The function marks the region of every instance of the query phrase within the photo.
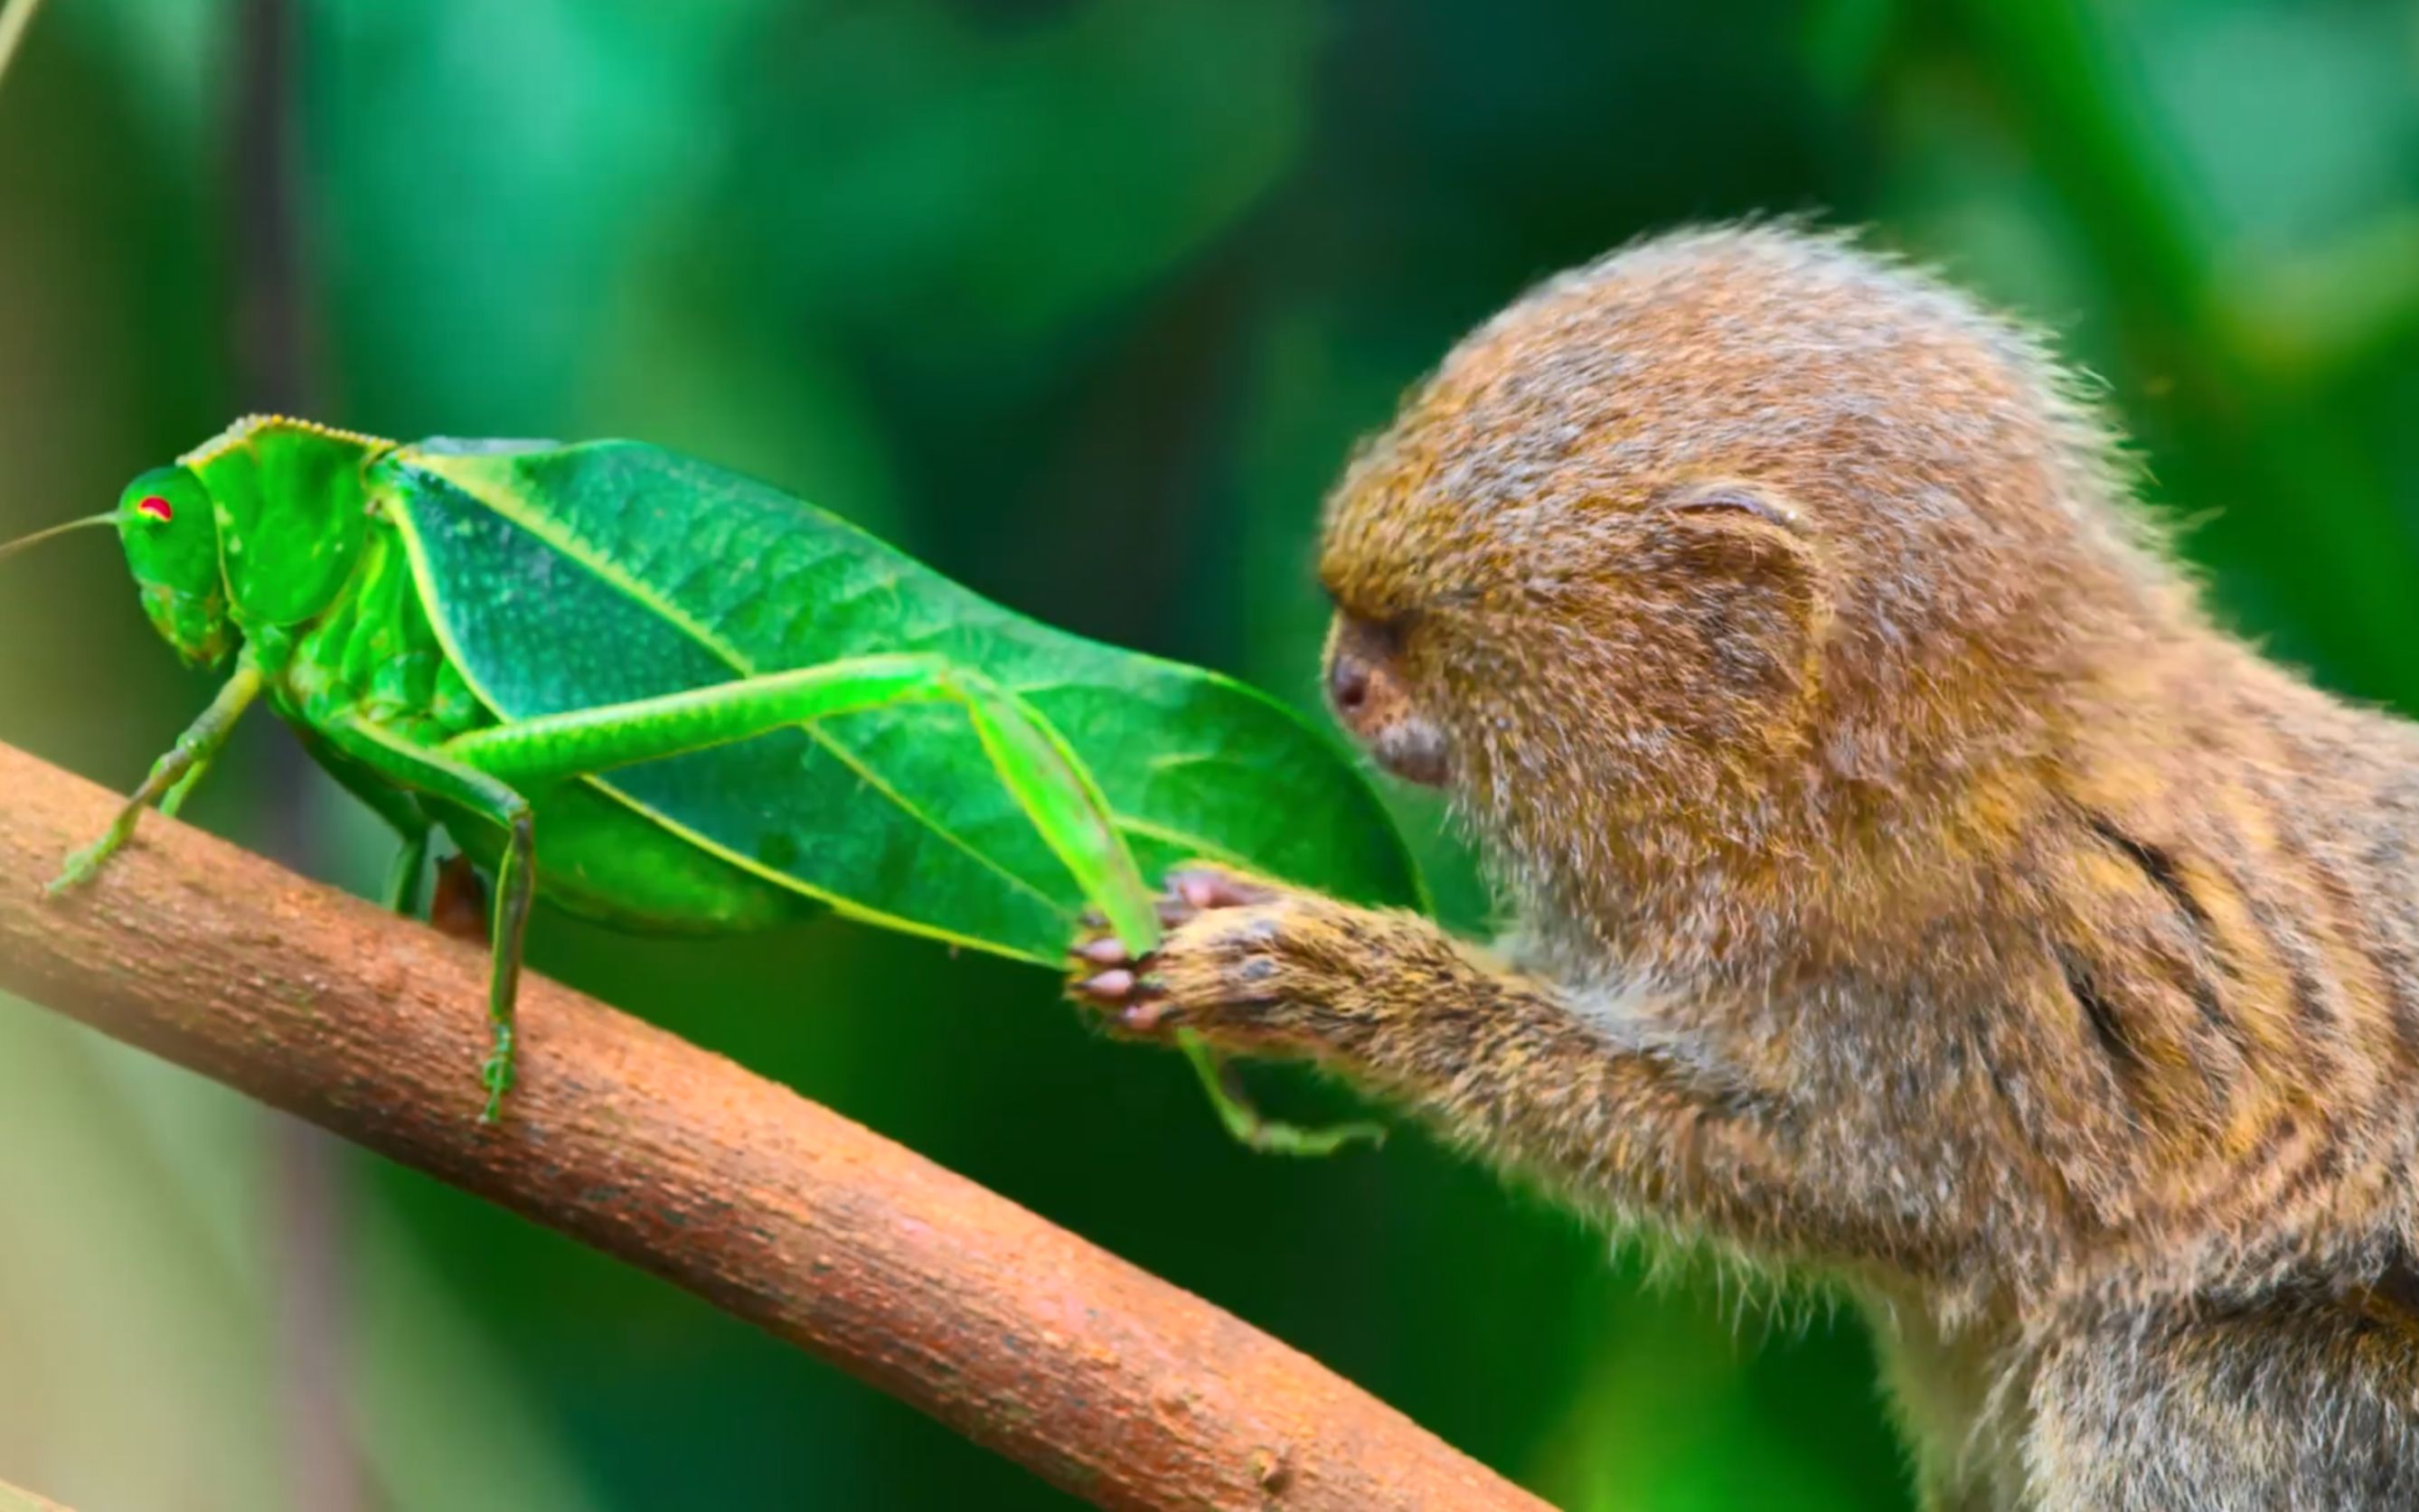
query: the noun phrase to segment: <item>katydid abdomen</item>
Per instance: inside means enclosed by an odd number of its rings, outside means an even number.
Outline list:
[[[497,874],[489,1114],[511,1076],[510,1014],[529,901],[535,895],[623,928],[679,933],[756,929],[829,910],[969,947],[1056,966],[1088,903],[1141,949],[1157,929],[1143,874],[1197,856],[1373,902],[1416,903],[1417,880],[1372,791],[1323,739],[1270,699],[1215,674],[1096,644],[1000,609],[831,516],[739,475],[639,443],[393,443],[291,420],[257,419],[130,485],[114,516],[154,626],[194,666],[236,668],[212,706],[160,763],[108,837],[70,860],[61,887],[89,876],[126,838],[146,801],[180,799],[248,703],[265,694],[331,771],[404,834],[406,880],[415,877],[432,822]]]

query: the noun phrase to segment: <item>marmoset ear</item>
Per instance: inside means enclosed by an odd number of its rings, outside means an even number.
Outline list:
[[[1800,510],[1787,498],[1754,483],[1718,479],[1678,486],[1656,496],[1648,506],[1658,534],[1675,548],[1711,566],[1732,569],[1745,576],[1773,575],[1811,585],[1818,566]]]
[[[1787,497],[1755,483],[1714,479],[1674,487],[1650,501],[1643,519],[1656,568],[1680,580],[1691,597],[1718,621],[1733,650],[1742,655],[1751,643],[1776,666],[1795,667],[1801,683],[1813,671],[1830,605],[1821,553],[1801,510]]]

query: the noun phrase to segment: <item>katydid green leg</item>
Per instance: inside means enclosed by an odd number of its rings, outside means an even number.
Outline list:
[[[488,1094],[481,1120],[492,1124],[500,1116],[502,1099],[513,1084],[516,1050],[514,1011],[535,878],[532,810],[527,799],[499,778],[435,750],[414,745],[354,718],[331,721],[324,733],[337,748],[409,790],[453,804],[500,826],[507,841],[496,873],[488,1010],[492,1051],[482,1066],[482,1081]],[[426,832],[407,842],[407,852],[426,847]],[[412,869],[415,892],[419,868]]]
[[[529,718],[470,732],[439,748],[449,756],[506,780],[532,781],[591,774],[753,737],[772,730],[869,708],[950,696],[944,688],[953,671],[944,659],[929,656],[899,655],[863,657],[719,684],[655,698]]]
[[[421,910],[422,884],[430,847],[430,830],[424,826],[416,831],[403,833],[401,846],[391,865],[384,890],[384,902],[391,911],[408,918],[417,917]]]
[[[85,882],[132,836],[144,809],[158,800],[180,803],[192,785],[208,767],[239,718],[263,689],[263,676],[248,656],[239,660],[236,670],[208,707],[178,738],[174,748],[157,761],[146,778],[122,808],[106,834],[99,841],[69,856],[59,876],[48,885],[53,896]]]
[[[1157,920],[1151,899],[1089,773],[1037,712],[983,674],[926,654],[867,656],[735,681],[647,700],[527,719],[465,733],[440,748],[446,756],[509,781],[531,783],[593,774],[752,737],[776,729],[852,712],[915,702],[948,701],[963,708],[1000,777],[1047,843],[1132,948],[1147,950],[1156,944]]]
[[[214,749],[196,756],[184,773],[168,791],[158,805],[159,811],[163,817],[174,818],[178,815],[186,800],[215,765],[218,751]]]
[[[997,771],[1055,852],[1141,950],[1156,943],[1153,905],[1088,774],[1040,717],[991,680],[933,656],[901,655],[865,657],[728,683],[658,698],[522,720],[470,733],[435,748],[420,748],[360,721],[334,720],[324,733],[332,744],[405,788],[457,805],[505,828],[510,839],[496,877],[490,1013],[497,1042],[485,1072],[490,1097],[485,1118],[492,1122],[512,1079],[513,1008],[534,877],[531,808],[516,789],[597,773],[735,741],[852,711],[938,699],[964,707]]]

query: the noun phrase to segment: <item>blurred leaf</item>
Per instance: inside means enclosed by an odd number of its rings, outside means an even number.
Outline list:
[[[785,303],[878,332],[935,362],[963,362],[1005,344],[1026,349],[1067,336],[1069,323],[1138,293],[1267,192],[1300,147],[1307,71],[1321,27],[1315,8],[1287,0],[1092,0],[1038,7],[1018,22],[979,19],[984,7],[917,0],[871,6],[829,0],[799,7],[756,40],[739,94],[749,107],[718,198],[785,293]]]
[[[560,434],[588,368],[620,329],[609,316],[616,290],[656,242],[654,233],[717,159],[729,116],[717,92],[721,64],[770,6],[754,0],[698,0],[670,8],[626,0],[518,0],[508,7],[455,4],[399,8],[369,0],[323,0],[307,10],[314,50],[306,79],[312,244],[342,339],[380,359],[347,366],[339,400],[387,433]]]
[[[2146,86],[2148,107],[2160,113],[2175,154],[2188,164],[2218,226],[2210,239],[2228,261],[2306,249],[2359,228],[2369,216],[2403,201],[2419,161],[2419,94],[2412,89],[2414,48],[2410,13],[2401,8],[2328,4],[2295,7],[2173,4],[2113,8],[2108,23]]]

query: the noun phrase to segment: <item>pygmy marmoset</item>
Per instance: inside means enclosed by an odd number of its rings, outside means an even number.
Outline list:
[[[1194,1029],[1226,1049],[1311,1057],[1588,1210],[1702,1241],[1771,1271],[1836,1277],[1867,1304],[1932,1508],[2414,1508],[2419,1490],[2419,726],[2332,700],[2216,627],[2130,500],[2131,478],[2092,403],[2030,336],[1932,278],[1828,236],[1765,224],[1668,235],[1545,283],[1466,338],[1348,469],[1327,506],[1318,572],[1336,607],[1325,667],[1331,702],[1379,764],[1448,792],[1518,914],[1514,936],[1484,952],[1415,918],[1199,867],[1169,879],[1181,923],[1142,962],[1096,938],[1081,948],[1077,990],[1129,1033]]]

